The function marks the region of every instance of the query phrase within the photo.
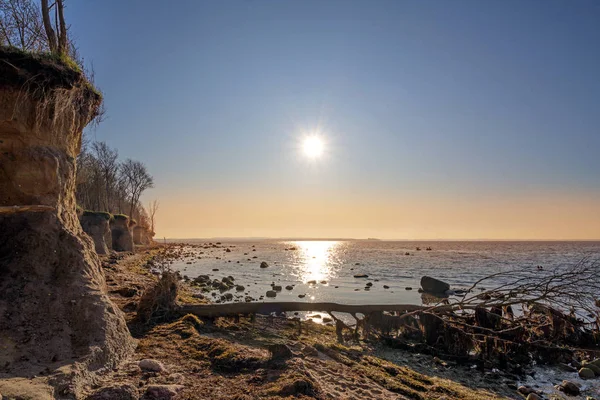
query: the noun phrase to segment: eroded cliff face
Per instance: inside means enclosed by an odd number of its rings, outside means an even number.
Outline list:
[[[54,62],[0,48],[0,373],[15,376],[37,375],[47,367],[50,371],[76,360],[88,370],[113,366],[133,351],[134,345],[121,312],[108,300],[104,277],[92,240],[84,234],[77,217],[74,193],[76,160],[80,149],[82,130],[94,115],[101,100],[79,73]]]
[[[127,216],[121,215],[115,215],[113,219],[110,222],[110,226],[112,238],[112,249],[121,252],[129,252],[134,251],[134,243],[132,230],[135,225]]]
[[[133,229],[133,236],[134,244],[139,245],[148,245],[152,242],[152,238],[148,229],[147,228],[142,226],[136,225]]]
[[[85,211],[79,218],[83,231],[91,237],[94,243],[96,252],[98,254],[107,254],[109,251],[106,241],[106,237],[111,235],[109,226],[110,214],[102,212],[93,212]]]

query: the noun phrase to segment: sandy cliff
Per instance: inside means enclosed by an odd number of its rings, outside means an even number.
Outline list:
[[[77,217],[74,194],[76,158],[80,150],[82,130],[94,116],[101,102],[101,98],[78,71],[58,61],[0,48],[0,369],[0,376],[35,376],[47,367],[51,370],[77,360],[88,370],[114,366],[132,351],[133,344],[122,314],[107,297],[104,276],[91,238],[83,233]]]

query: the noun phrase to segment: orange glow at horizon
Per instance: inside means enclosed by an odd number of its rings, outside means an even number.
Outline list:
[[[550,195],[525,196],[513,195],[502,199],[487,197],[450,198],[444,199],[435,196],[392,198],[382,199],[378,196],[326,193],[318,197],[310,193],[290,195],[273,193],[266,196],[259,189],[241,196],[231,193],[215,195],[182,193],[161,199],[161,209],[157,219],[157,238],[261,237],[310,238],[359,238],[374,237],[382,239],[441,239],[445,240],[476,239],[502,240],[507,239],[538,240],[600,240],[600,194],[576,195]]]

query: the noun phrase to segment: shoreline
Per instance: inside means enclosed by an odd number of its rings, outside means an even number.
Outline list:
[[[293,354],[285,363],[301,359],[301,370],[306,372],[305,378],[296,377],[302,382],[310,387],[341,396],[346,393],[349,398],[364,398],[365,392],[350,382],[346,382],[345,392],[337,392],[318,379],[314,380],[315,372],[333,375],[341,368],[345,369],[345,375],[353,376],[367,366],[376,370],[366,383],[370,390],[369,398],[377,399],[400,398],[445,398],[435,391],[441,387],[454,393],[458,399],[504,398],[520,398],[517,388],[522,384],[536,385],[531,377],[536,371],[531,370],[520,378],[516,375],[473,366],[441,360],[434,356],[396,350],[378,342],[360,342],[347,346],[337,343],[334,327],[308,321],[302,323],[302,334],[298,336],[296,323],[285,318],[257,317],[256,323],[242,317],[238,322],[228,318],[200,319],[188,315],[170,323],[156,325],[149,330],[131,331],[140,342],[133,358],[155,358],[166,366],[180,363],[174,374],[183,374],[185,378],[176,377],[153,374],[156,381],[171,385],[174,378],[183,387],[176,398],[195,399],[204,398],[227,399],[226,393],[196,397],[192,394],[207,386],[206,379],[190,379],[179,367],[198,368],[190,366],[200,358],[209,372],[211,385],[221,387],[227,381],[228,391],[240,383],[239,376],[252,380],[261,382],[252,390],[263,393],[269,398],[277,398],[291,389],[284,385],[274,392],[271,384],[251,371],[246,364],[258,362],[263,369],[271,370],[274,355],[270,346],[285,344]],[[149,284],[157,279],[148,269],[148,263],[161,252],[168,252],[163,247],[147,251],[142,255],[127,256],[117,262],[116,270],[105,270],[109,283],[131,285],[140,275]],[[422,392],[412,390],[410,385],[397,387],[389,381],[400,378],[392,372],[398,368],[406,369],[407,374],[418,377]],[[195,288],[182,281],[180,300],[204,302],[194,296]],[[187,352],[186,342],[191,339],[202,342],[208,353],[194,355]],[[110,296],[114,303],[124,306],[132,300],[125,300],[114,290]],[[129,362],[124,368],[128,376],[137,376],[138,366]],[[118,372],[105,378],[114,386],[115,381],[125,381],[125,377]],[[581,382],[574,372],[563,372],[561,378]],[[245,392],[240,386],[238,395],[245,399],[259,398]],[[211,355],[210,349],[217,345],[228,349]],[[217,354],[230,354],[236,354],[225,363]],[[132,321],[134,315],[125,308],[128,322]],[[114,271],[121,275],[122,281],[115,280]],[[241,363],[241,366],[228,366],[228,362]],[[551,389],[546,383],[543,390],[548,394]],[[174,355],[161,348],[165,347],[173,349]],[[558,397],[562,394],[555,389],[551,392]],[[246,352],[251,355],[249,360],[243,356]],[[291,395],[307,395],[292,391]],[[311,398],[327,398],[310,394]],[[281,364],[275,368],[280,374]],[[557,369],[550,369],[555,375]]]

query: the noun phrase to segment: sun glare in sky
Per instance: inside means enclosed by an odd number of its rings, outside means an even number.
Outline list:
[[[303,151],[306,156],[313,159],[319,158],[323,154],[324,148],[324,142],[319,136],[313,135],[305,138],[304,139],[302,146]]]

